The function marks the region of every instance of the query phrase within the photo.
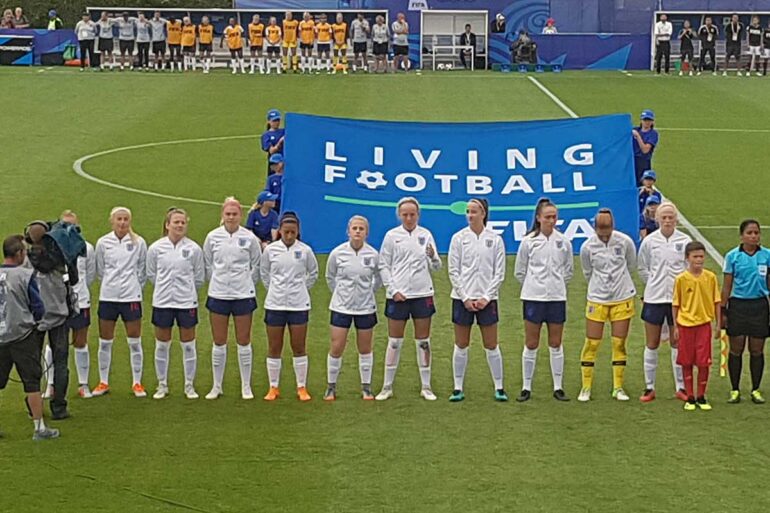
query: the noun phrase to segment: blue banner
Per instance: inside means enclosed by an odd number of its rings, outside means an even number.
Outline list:
[[[546,196],[559,206],[560,230],[572,239],[576,253],[592,231],[591,220],[600,206],[613,209],[617,228],[637,240],[639,222],[631,143],[632,120],[628,114],[561,120],[494,123],[427,123],[364,121],[291,114],[286,115],[286,174],[284,179],[282,209],[296,211],[302,220],[302,238],[321,254],[329,251],[346,239],[347,220],[354,214],[366,215],[371,225],[370,242],[377,248],[387,230],[398,224],[395,208],[398,199],[414,195],[422,204],[421,224],[433,232],[440,252],[447,252],[452,234],[466,225],[465,206],[470,197],[485,197],[490,203],[490,226],[503,235],[508,252],[515,253],[533,217],[534,206],[540,197]]]

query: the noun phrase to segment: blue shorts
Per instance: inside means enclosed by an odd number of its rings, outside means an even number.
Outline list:
[[[206,303],[206,308],[212,313],[229,317],[231,315],[235,317],[239,316],[250,315],[257,309],[257,305],[256,298],[251,298],[232,300],[224,300],[208,297]]]
[[[280,327],[296,325],[304,325],[308,323],[309,319],[309,311],[297,311],[275,310],[265,310],[265,314],[264,321],[267,326]]]
[[[91,323],[90,308],[83,308],[77,315],[67,320],[67,324],[70,329],[75,330],[80,330],[89,327]]]
[[[129,322],[138,320],[142,318],[142,302],[113,302],[105,301],[99,303],[98,312],[98,316],[100,320],[111,321],[117,321],[119,317],[125,322]]]
[[[644,321],[657,326],[662,326],[664,323],[670,326],[674,326],[672,303],[654,304],[644,302],[642,310],[641,317]]]
[[[348,329],[354,324],[356,329],[363,330],[372,329],[378,323],[376,313],[369,314],[355,315],[345,314],[333,311],[331,311],[331,315],[330,322],[331,326]]]
[[[566,301],[531,301],[523,300],[523,318],[527,321],[537,324],[547,323],[548,324],[564,324],[566,321]]]
[[[415,319],[429,318],[436,313],[433,297],[428,297],[408,299],[403,302],[397,302],[391,299],[386,299],[385,316],[390,319],[397,320],[407,320],[411,317]]]
[[[490,301],[485,308],[480,311],[473,312],[466,309],[463,302],[457,299],[452,299],[452,322],[459,325],[470,326],[474,324],[474,319],[479,326],[487,326],[496,324],[499,320],[497,304],[496,300]]]
[[[153,307],[152,314],[152,324],[159,328],[172,328],[175,322],[178,327],[187,329],[195,327],[198,323],[198,317],[197,308],[187,309],[163,308],[159,308]]]

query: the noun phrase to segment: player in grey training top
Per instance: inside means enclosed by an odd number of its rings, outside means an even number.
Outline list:
[[[137,19],[133,17],[129,17],[129,14],[126,10],[117,21],[120,56],[120,70],[123,71],[126,63],[126,58],[128,58],[129,69],[133,71],[133,54],[136,36],[136,25]]]
[[[409,67],[409,45],[408,41],[409,27],[404,13],[398,13],[396,21],[392,25],[394,61],[393,59],[394,72],[398,70],[402,62],[404,71],[408,71]]]
[[[138,61],[137,66],[145,71],[149,71],[149,56],[150,44],[152,33],[152,26],[143,13],[139,13],[136,23],[136,38],[138,50]]]
[[[86,63],[94,70],[94,43],[97,31],[97,25],[92,21],[89,13],[84,13],[81,20],[76,24],[75,31],[79,43],[80,51],[80,70],[84,71]]]
[[[358,68],[359,58],[361,59],[361,67],[366,72],[368,71],[367,44],[370,32],[370,27],[369,23],[364,17],[364,13],[358,13],[357,18],[351,22],[351,36],[353,44],[354,55],[353,64],[353,71],[356,72]]]
[[[99,20],[97,23],[97,32],[99,39],[98,47],[100,54],[100,70],[104,71],[108,58],[110,62],[110,70],[114,69],[115,61],[113,50],[113,45],[114,35],[113,28],[117,22],[114,19],[110,18],[108,13],[103,11]]]
[[[387,60],[389,37],[390,39],[389,29],[382,15],[378,15],[375,20],[376,22],[372,28],[372,35],[373,51],[375,58],[375,72],[379,73],[383,73],[387,72]]]
[[[167,20],[161,17],[160,11],[155,11],[153,18],[149,20],[152,28],[152,49],[155,59],[154,67],[155,71],[162,70],[163,68],[163,61],[166,48],[166,28]]]

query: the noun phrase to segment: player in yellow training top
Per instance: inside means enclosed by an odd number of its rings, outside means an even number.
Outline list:
[[[280,55],[280,50],[282,38],[282,33],[281,28],[277,25],[277,21],[275,17],[270,17],[268,25],[265,30],[265,35],[267,42],[267,54],[268,62],[266,74],[270,74],[272,68],[275,68],[277,73],[281,74]]]
[[[283,65],[285,70],[294,69],[296,72],[297,66],[297,50],[298,28],[299,22],[293,18],[293,12],[286,12],[282,25],[283,25]]]
[[[320,22],[316,25],[317,43],[317,63],[316,74],[320,73],[322,67],[327,70],[327,74],[331,73],[331,60],[330,56],[332,35],[332,26],[328,23],[326,14],[320,14]]]
[[[183,67],[184,71],[190,70],[194,71],[196,65],[195,61],[196,41],[196,27],[192,23],[190,18],[186,16],[183,18],[183,22],[181,36],[181,45],[183,60]]]
[[[235,18],[230,18],[228,26],[225,28],[223,37],[220,41],[220,49],[223,45],[223,42],[226,38],[231,57],[232,74],[236,74],[239,65],[240,67],[241,73],[246,73],[243,55],[243,28],[237,23]]]
[[[313,68],[313,48],[315,40],[315,24],[309,12],[305,12],[303,15],[303,21],[301,21],[299,25],[300,39],[300,69],[302,73],[311,73]]]
[[[255,64],[257,65],[260,74],[264,74],[264,60],[263,53],[265,26],[261,21],[259,14],[255,14],[252,19],[252,21],[248,26],[250,53],[251,57],[250,62],[250,74],[255,74]]]
[[[214,28],[210,21],[208,16],[203,16],[201,24],[198,26],[199,48],[204,74],[208,74],[211,68],[212,52],[212,48],[214,33]]]
[[[337,13],[336,18],[336,22],[332,26],[334,41],[334,68],[333,73],[337,73],[337,66],[342,63],[344,75],[348,73],[347,68],[347,24],[344,20],[342,13]]]
[[[167,37],[167,41],[169,48],[169,67],[172,72],[174,71],[174,64],[176,63],[179,71],[182,71],[181,52],[181,48],[182,22],[173,18],[174,17],[170,15],[166,25]]]

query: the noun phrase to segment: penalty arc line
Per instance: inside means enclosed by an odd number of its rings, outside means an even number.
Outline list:
[[[720,268],[724,265],[724,260],[722,256],[718,251],[688,219],[684,215],[680,210],[679,215],[679,220],[688,232],[695,238],[701,241],[709,254],[718,264]],[[529,75],[528,79],[568,115],[575,120],[580,117],[552,92],[535,78]]]
[[[251,134],[249,135],[241,135],[186,139],[147,143],[110,149],[80,157],[73,163],[72,168],[75,173],[79,176],[95,183],[124,191],[166,199],[209,205],[221,206],[220,202],[164,194],[114,183],[93,176],[87,173],[83,168],[83,164],[90,159],[119,152],[161,146],[202,142],[242,139],[255,138],[259,136]]]

